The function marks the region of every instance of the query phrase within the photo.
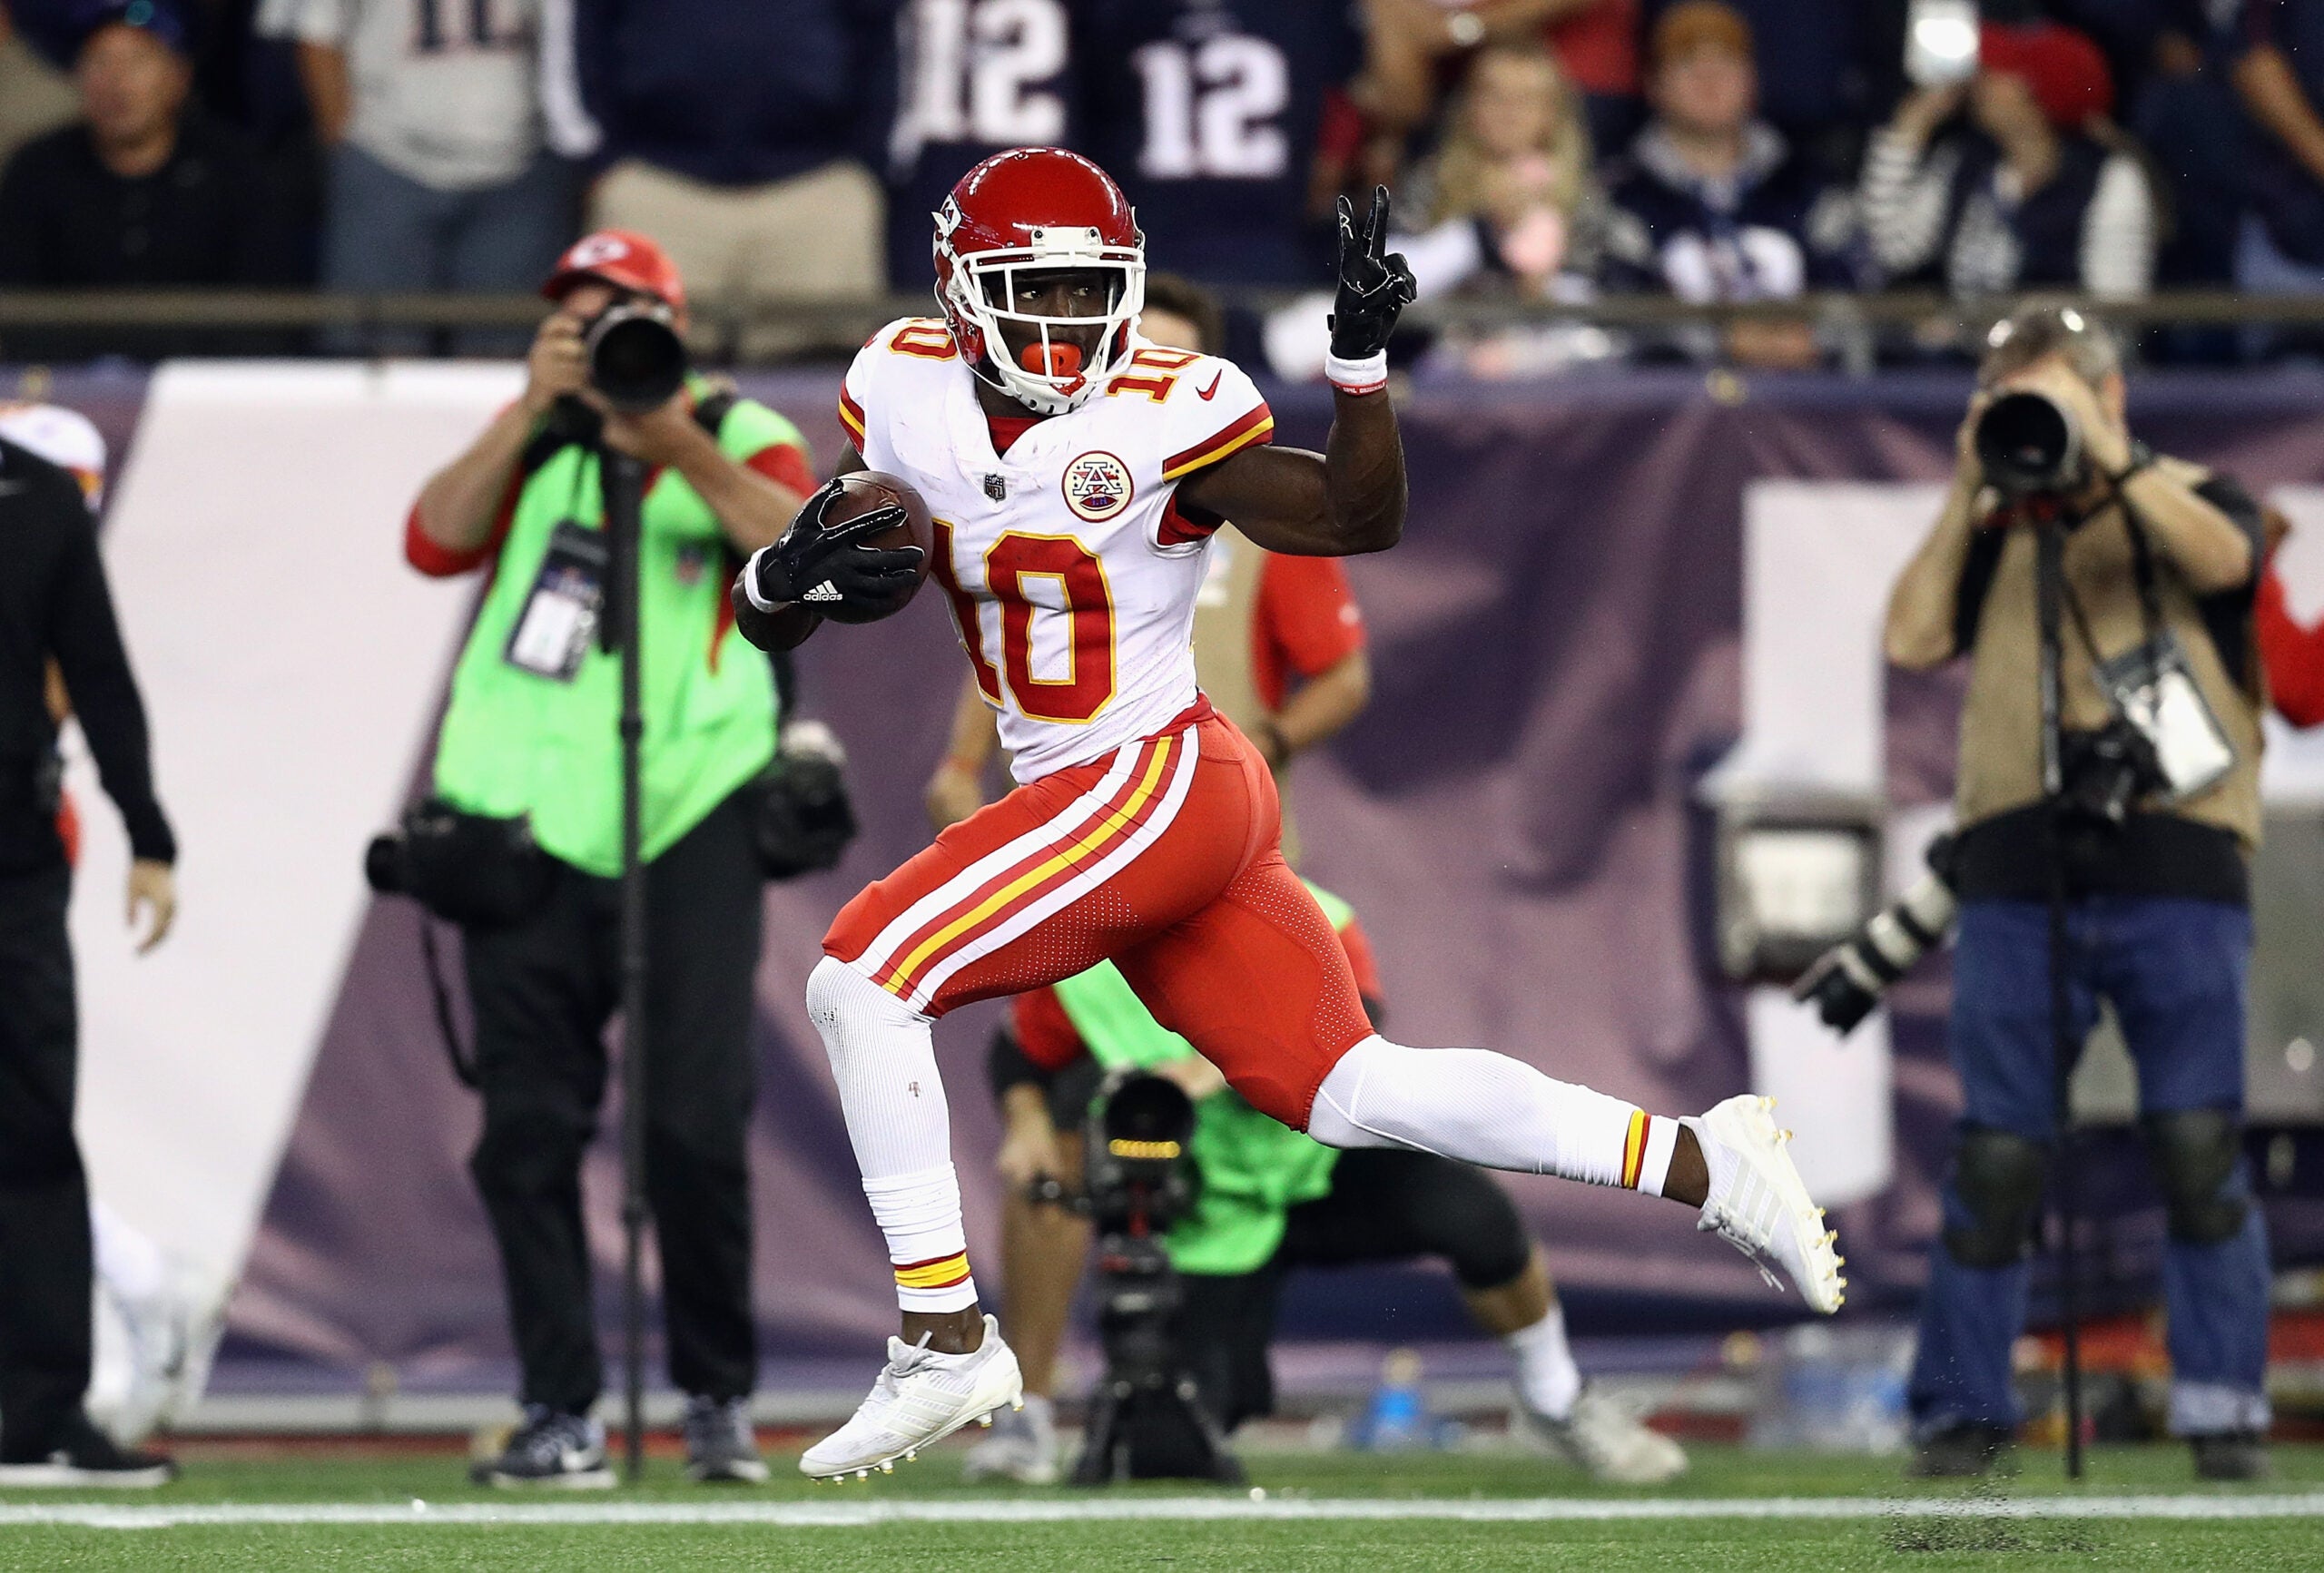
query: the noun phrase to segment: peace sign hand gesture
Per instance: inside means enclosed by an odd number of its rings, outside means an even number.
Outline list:
[[[1366,220],[1359,231],[1350,200],[1343,194],[1338,201],[1337,295],[1329,321],[1332,355],[1343,359],[1360,361],[1384,350],[1403,309],[1413,300],[1417,283],[1403,254],[1384,252],[1389,225],[1390,195],[1385,185],[1376,187]]]

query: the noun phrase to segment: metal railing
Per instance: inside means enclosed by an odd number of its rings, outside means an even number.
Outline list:
[[[458,336],[495,330],[529,332],[549,308],[539,297],[523,293],[335,293],[308,290],[0,290],[0,360],[21,359],[11,340],[45,336],[178,331],[285,335],[330,353],[410,352],[416,335],[448,349]],[[1612,296],[1579,305],[1499,297],[1448,297],[1420,302],[1406,314],[1413,328],[1477,331],[1571,323],[1650,336],[1752,321],[1812,321],[1829,334],[1866,338],[1902,332],[1925,343],[1978,332],[2018,302],[2014,298],[1965,299],[1917,291],[1873,293],[1818,292],[1787,300],[1705,306],[1657,296]],[[900,316],[931,314],[935,302],[925,293],[840,300],[763,298],[700,300],[694,304],[693,334],[699,352],[724,365],[850,353],[877,327]],[[2312,327],[2324,324],[2324,296],[2252,296],[2224,290],[2171,291],[2124,302],[2043,294],[2043,300],[2069,300],[2125,330],[2161,327]],[[1263,313],[1300,300],[1304,292],[1243,289],[1220,291],[1230,306]]]

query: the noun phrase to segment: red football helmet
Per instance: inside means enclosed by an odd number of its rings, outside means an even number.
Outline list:
[[[965,174],[936,215],[934,254],[938,294],[956,345],[974,373],[1042,414],[1063,414],[1085,402],[1130,353],[1131,329],[1143,305],[1144,246],[1131,208],[1114,181],[1087,157],[1056,148],[1022,148],[988,157]],[[1098,270],[1119,275],[1101,318],[1053,317],[1013,310],[1013,275],[1017,270]],[[1078,365],[1074,345],[1051,345],[1052,330],[1088,329],[1094,322],[1104,325],[1093,365]],[[1032,325],[1040,341],[1027,351],[1038,369],[1012,362],[1000,330],[1003,320]],[[1000,300],[993,300],[989,285],[998,280]]]

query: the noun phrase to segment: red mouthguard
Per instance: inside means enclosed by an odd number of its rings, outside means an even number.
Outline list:
[[[1039,375],[1060,378],[1073,377],[1082,370],[1083,356],[1079,347],[1070,343],[1051,343],[1046,347],[1046,359],[1043,345],[1036,343],[1027,346],[1019,354],[1019,363],[1022,369]]]

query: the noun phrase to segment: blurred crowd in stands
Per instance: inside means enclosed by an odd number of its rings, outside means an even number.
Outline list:
[[[0,288],[309,285],[353,291],[528,290],[585,225],[643,229],[664,242],[704,303],[868,299],[929,287],[928,215],[967,166],[999,146],[1059,143],[1093,155],[1129,189],[1156,265],[1212,284],[1289,293],[1324,282],[1334,200],[1384,181],[1424,291],[1574,303],[1640,292],[1699,302],[1778,300],[1814,290],[1924,289],[1972,299],[2033,288],[2131,300],[2160,288],[2324,294],[2324,0],[1982,0],[1974,8],[1911,0],[0,0]],[[1513,375],[1619,352],[1606,332],[1566,322],[1484,333],[1453,345],[1473,370]],[[1747,321],[1679,349],[1756,366],[1810,366],[1835,352],[1827,322]],[[0,355],[183,352],[218,335],[52,330],[0,342]],[[1237,333],[1284,370],[1303,368],[1320,326],[1241,313]],[[769,322],[736,349],[780,355],[784,335]]]

